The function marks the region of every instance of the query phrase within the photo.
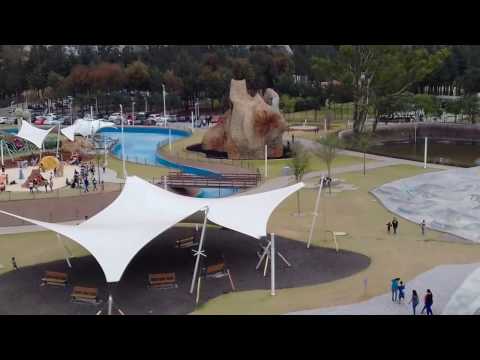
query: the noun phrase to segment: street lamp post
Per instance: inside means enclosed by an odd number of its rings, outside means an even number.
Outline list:
[[[166,121],[167,123],[166,116],[166,102],[165,97],[166,93],[165,90],[165,86],[166,85],[162,84],[163,94],[163,101],[164,123],[164,127],[166,127]]]
[[[136,102],[132,101],[132,125],[135,126],[135,116],[134,107],[135,103]]]

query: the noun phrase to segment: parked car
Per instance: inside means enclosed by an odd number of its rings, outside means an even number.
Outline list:
[[[37,117],[33,123],[36,125],[45,125],[46,118],[42,117]]]
[[[1,116],[0,119],[0,124],[7,124],[8,122],[8,118],[4,116]]]

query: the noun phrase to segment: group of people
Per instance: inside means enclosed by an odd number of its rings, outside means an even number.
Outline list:
[[[390,221],[386,224],[387,228],[387,232],[390,233],[391,233],[391,228],[393,228],[393,233],[396,234],[397,234],[397,230],[399,225],[398,221],[396,217],[395,216],[391,222]]]
[[[405,285],[400,278],[396,278],[391,280],[392,301],[400,304],[405,298]],[[426,293],[424,297],[424,306],[421,312],[422,315],[426,311],[427,315],[433,315],[432,307],[433,305],[433,295],[430,289],[427,289]],[[413,315],[416,315],[416,308],[420,302],[418,294],[416,290],[412,290],[411,298],[408,304],[411,304],[412,306]]]
[[[393,228],[393,233],[396,234],[397,234],[398,225],[399,225],[398,221],[395,216],[392,221],[390,221],[386,224],[388,233],[391,233],[391,229]],[[426,221],[423,219],[420,225],[422,235],[425,235],[426,225]]]
[[[87,164],[83,163],[82,162],[79,173],[75,168],[73,179],[74,180],[70,183],[67,177],[66,181],[68,186],[71,186],[71,188],[77,188],[75,187],[83,188],[84,192],[89,192],[90,181],[89,176],[91,179],[91,183],[95,192],[97,189],[97,182],[95,176],[95,165],[91,162]]]
[[[39,192],[39,188],[43,185],[45,188],[45,192],[48,192],[48,189],[53,192],[53,185],[54,187],[53,178],[53,173],[51,173],[49,179],[50,180],[43,179],[43,178],[40,180],[35,177],[31,180],[30,180],[28,185],[30,193],[33,193],[34,191]]]

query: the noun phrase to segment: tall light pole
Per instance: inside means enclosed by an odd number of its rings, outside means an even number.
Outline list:
[[[132,101],[132,125],[135,126],[135,116],[134,107],[135,103],[136,102]]]
[[[166,121],[167,123],[166,116],[166,102],[165,97],[166,93],[165,90],[165,86],[166,85],[162,84],[163,94],[163,102],[164,118],[164,124],[166,128]]]
[[[127,174],[125,162],[125,151],[124,132],[124,125],[123,108],[121,104],[120,106],[121,124],[121,128],[122,146],[122,155],[123,173],[125,180],[127,176]]]

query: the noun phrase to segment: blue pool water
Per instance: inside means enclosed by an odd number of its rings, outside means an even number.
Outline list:
[[[157,147],[159,143],[168,144],[169,130],[161,128],[139,128],[128,128],[124,129],[125,145],[125,152],[126,160],[139,163],[157,166],[161,166],[182,171],[186,173],[203,176],[218,177],[222,175],[205,169],[191,167],[171,162],[163,158],[157,154]],[[228,196],[234,193],[238,189],[230,188],[202,188],[197,197],[207,198]],[[107,128],[99,131],[100,134],[116,140],[121,141],[121,129]],[[171,129],[172,142],[186,137],[190,135],[187,131]],[[122,145],[120,141],[112,149],[112,154],[121,159],[122,155]]]

